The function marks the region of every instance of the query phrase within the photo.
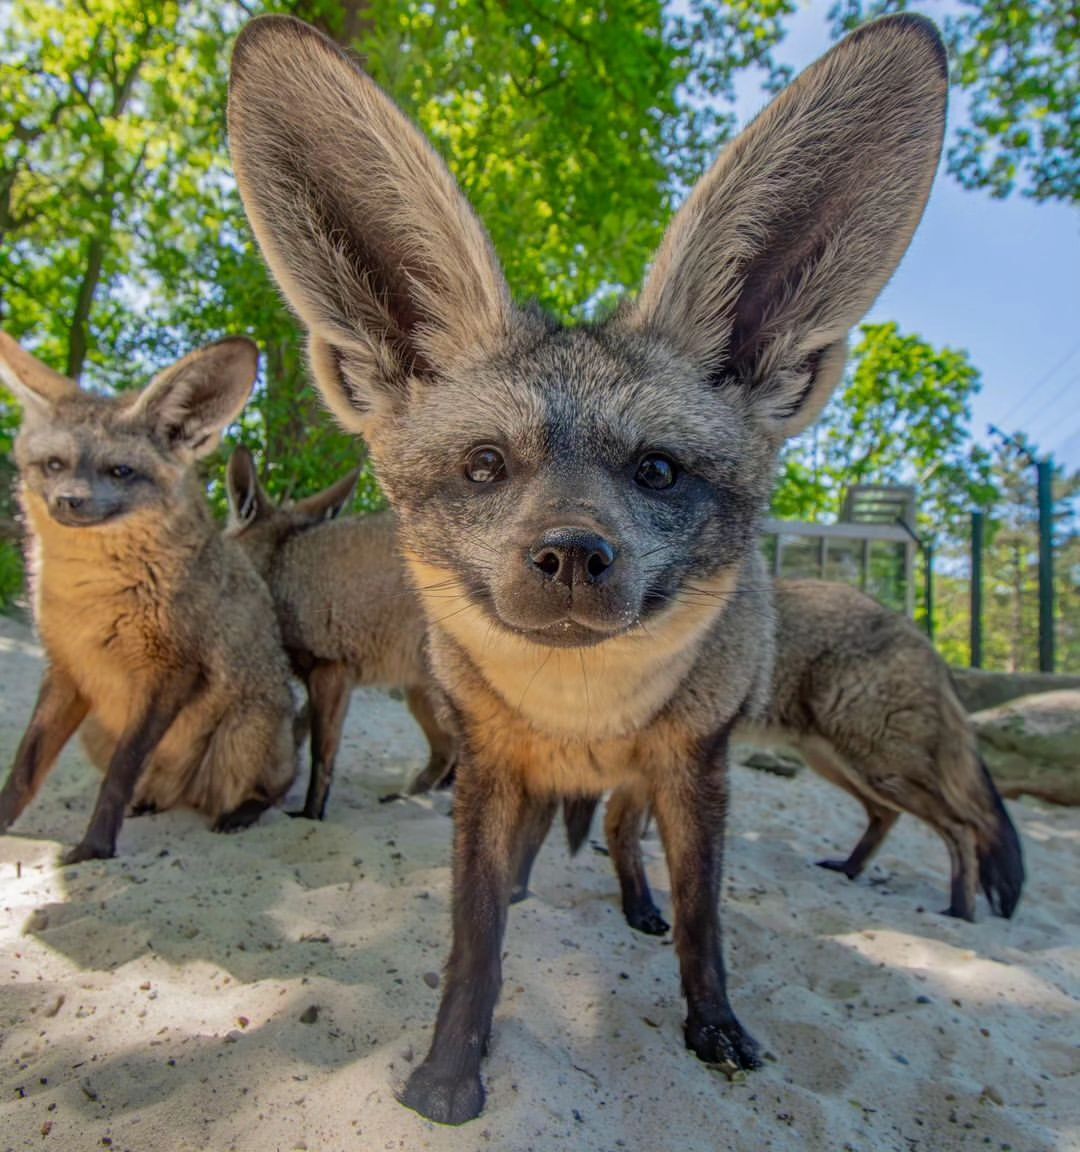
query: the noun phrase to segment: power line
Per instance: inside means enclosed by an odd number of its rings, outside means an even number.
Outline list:
[[[1029,421],[1029,428],[1039,424],[1043,415],[1050,413],[1052,420],[1056,415],[1052,410],[1054,405],[1061,397],[1065,395],[1069,388],[1080,382],[1080,372],[1073,377],[1067,380],[1062,387],[1057,390],[1035,415],[1034,424]],[[1049,429],[1043,429],[1044,434]]]
[[[1078,423],[1060,440],[1052,450],[1056,454],[1060,454],[1075,440],[1080,437],[1080,423]]]
[[[1052,366],[1035,384],[1029,391],[1020,396],[1004,416],[1000,418],[999,423],[1004,425],[1023,404],[1030,401],[1036,392],[1040,390],[1059,370],[1067,364],[1080,349],[1080,340],[1078,340],[1064,357]]]

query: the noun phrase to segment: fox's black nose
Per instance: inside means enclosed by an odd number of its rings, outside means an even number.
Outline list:
[[[611,544],[598,534],[580,529],[556,529],[547,532],[529,553],[529,562],[546,578],[569,587],[578,584],[602,584],[616,561],[616,553]]]
[[[77,510],[82,507],[85,502],[85,498],[71,495],[62,495],[57,497],[57,503],[61,508],[73,511]]]

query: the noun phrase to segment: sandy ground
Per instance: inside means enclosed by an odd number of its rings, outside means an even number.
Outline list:
[[[868,877],[855,884],[810,866],[814,858],[848,850],[861,829],[861,813],[845,796],[808,773],[790,781],[735,767],[724,917],[734,1007],[768,1052],[766,1067],[735,1084],[696,1061],[681,1045],[682,1003],[671,941],[636,936],[622,921],[607,860],[587,848],[574,862],[554,837],[538,860],[531,899],[511,912],[505,955],[505,984],[486,1070],[488,1110],[462,1129],[438,1128],[397,1105],[393,1094],[429,1042],[449,933],[449,798],[377,803],[424,763],[422,739],[401,705],[381,695],[356,694],[328,820],[318,827],[274,812],[245,834],[216,837],[188,812],[127,821],[116,860],[57,870],[58,847],[78,840],[98,782],[73,746],[13,834],[0,840],[0,1149],[252,1150],[636,1150],[1007,1150],[1080,1149],[1080,813],[1025,803],[1012,807],[1024,836],[1031,883],[1013,923],[981,915],[976,926],[945,920],[945,852],[933,833],[903,819]],[[9,762],[36,693],[41,655],[25,629],[0,624],[0,754]],[[667,879],[658,842],[645,844],[658,901],[669,908]]]

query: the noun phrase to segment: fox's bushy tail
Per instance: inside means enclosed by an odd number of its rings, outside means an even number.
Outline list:
[[[977,833],[976,840],[980,883],[994,913],[1005,918],[1011,918],[1017,906],[1025,880],[1025,871],[1019,835],[1007,812],[1006,808],[983,759],[979,756],[978,764],[994,818],[994,825],[991,831]]]

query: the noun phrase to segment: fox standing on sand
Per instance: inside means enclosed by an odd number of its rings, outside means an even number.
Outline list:
[[[23,505],[32,539],[30,565],[34,613],[48,661],[33,715],[0,798],[0,831],[6,831],[32,799],[70,737],[82,724],[88,750],[105,774],[89,828],[64,862],[112,857],[127,805],[159,810],[185,803],[205,813],[219,830],[243,827],[281,798],[295,776],[294,705],[269,593],[241,550],[221,537],[193,466],[243,408],[256,378],[258,352],[248,339],[228,339],[187,356],[157,377],[144,391],[111,397],[85,392],[0,334],[0,379],[23,406],[23,423],[15,445]]]
[[[685,1042],[702,1060],[755,1068],[758,1048],[728,1004],[718,916],[729,731],[737,718],[760,709],[770,680],[774,614],[757,542],[781,444],[815,418],[841,377],[847,334],[869,308],[905,251],[925,205],[939,158],[945,122],[948,61],[937,30],[923,18],[904,14],[871,23],[849,36],[797,79],[726,149],[674,218],[638,299],[602,323],[568,331],[536,310],[515,307],[488,238],[443,163],[390,99],[322,34],[288,17],[261,17],[244,28],[234,50],[229,112],[231,150],[244,204],[268,264],[310,331],[310,356],[318,385],[341,422],[364,436],[398,521],[402,547],[430,621],[429,651],[458,739],[453,880],[453,943],[431,1050],[404,1086],[402,1102],[433,1119],[457,1124],[479,1115],[484,1099],[480,1070],[501,980],[501,951],[517,850],[534,828],[546,828],[561,796],[594,796],[628,781],[642,789],[658,819],[671,877],[676,943],[687,1007]]]
[[[311,776],[302,816],[323,819],[352,688],[356,685],[404,688],[409,708],[431,746],[429,763],[409,788],[413,794],[434,787],[451,770],[454,740],[437,721],[432,700],[434,685],[424,656],[426,621],[397,549],[395,517],[388,512],[356,517],[338,517],[354,493],[359,473],[355,471],[324,490],[288,506],[276,507],[261,485],[250,452],[239,446],[230,457],[227,478],[231,514],[227,535],[245,549],[272,593],[286,651],[295,672],[306,684],[311,712]]]
[[[788,744],[800,753],[812,769],[859,800],[869,817],[867,829],[846,860],[822,860],[820,865],[855,879],[872,858],[903,811],[918,817],[937,830],[948,848],[951,870],[949,915],[974,920],[976,887],[980,882],[995,914],[1012,917],[1025,880],[1019,836],[981,758],[967,716],[952,687],[947,666],[924,635],[906,619],[845,584],[808,580],[779,581],[774,589],[777,618],[775,670],[767,708],[760,717],[738,722],[733,738]],[[631,926],[650,934],[664,933],[668,927],[651,897],[639,844],[647,800],[625,786],[612,794],[605,816],[606,841],[620,882],[624,914]],[[591,803],[579,802],[573,815],[572,849],[584,841],[591,819]],[[525,854],[516,885],[527,888],[531,852]]]

